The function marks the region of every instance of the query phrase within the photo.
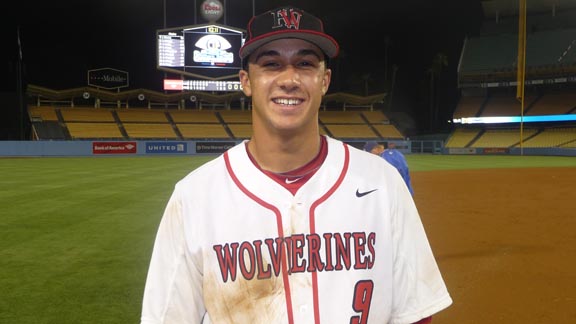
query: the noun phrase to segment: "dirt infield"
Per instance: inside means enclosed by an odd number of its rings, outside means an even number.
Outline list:
[[[412,172],[415,199],[441,270],[454,301],[453,305],[433,318],[433,324],[472,323],[492,324],[563,323],[576,323],[576,168],[527,168],[523,169],[495,169],[419,172]]]

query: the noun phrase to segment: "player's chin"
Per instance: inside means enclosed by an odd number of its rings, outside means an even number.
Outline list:
[[[274,128],[278,133],[286,135],[292,134],[300,132],[302,128],[298,125],[297,125],[284,122],[280,123],[275,123]]]
[[[287,134],[294,133],[300,133],[306,129],[306,124],[302,116],[281,116],[273,122],[273,128],[280,132]]]

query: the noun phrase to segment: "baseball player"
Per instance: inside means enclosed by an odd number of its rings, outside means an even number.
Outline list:
[[[388,142],[386,149],[384,145],[380,144],[375,141],[367,141],[364,146],[364,150],[380,156],[396,168],[402,177],[409,190],[412,195],[414,194],[413,189],[411,183],[411,178],[408,164],[404,155],[398,150],[397,150],[394,142]]]
[[[253,136],[191,172],[177,183],[168,202],[157,232],[143,298],[141,324],[198,323],[354,323],[429,323],[432,315],[448,307],[452,302],[434,257],[416,207],[398,172],[382,159],[319,133],[318,114],[322,98],[330,85],[331,73],[326,61],[339,53],[338,43],[323,31],[323,21],[302,10],[288,6],[266,12],[251,19],[247,29],[247,40],[239,52],[245,66],[239,73],[244,93],[252,99]]]

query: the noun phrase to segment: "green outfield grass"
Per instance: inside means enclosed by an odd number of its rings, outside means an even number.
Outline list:
[[[87,158],[3,158],[0,162],[0,323],[32,324],[51,323],[65,324],[96,323],[117,323],[122,324],[139,323],[143,288],[154,237],[164,207],[176,181],[192,170],[213,157],[139,157]],[[567,157],[407,155],[412,172],[446,169],[543,167],[576,167],[576,157]]]

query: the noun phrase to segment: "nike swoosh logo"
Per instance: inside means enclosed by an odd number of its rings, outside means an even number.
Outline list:
[[[286,184],[291,184],[300,180],[301,178],[300,176],[299,178],[291,179],[286,178],[285,181]]]
[[[358,197],[362,197],[371,193],[378,190],[379,189],[374,189],[369,191],[361,192],[357,188],[356,195]]]

